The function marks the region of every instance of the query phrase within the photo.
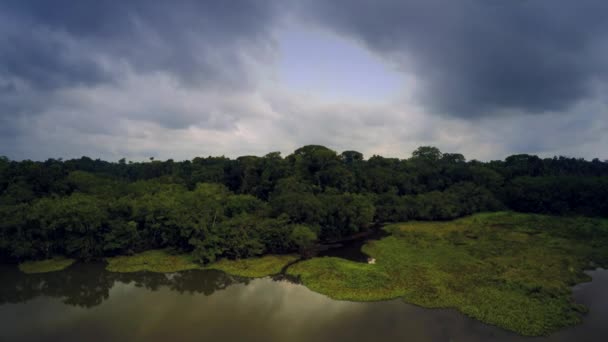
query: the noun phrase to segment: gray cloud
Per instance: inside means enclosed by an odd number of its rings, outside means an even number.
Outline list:
[[[222,93],[237,97],[255,87],[256,78],[250,64],[272,60],[273,40],[270,32],[277,13],[275,1],[240,0],[231,2],[183,0],[174,1],[148,0],[121,1],[69,0],[48,1],[40,0],[9,0],[0,2],[0,115],[4,140],[23,134],[38,116],[53,114],[57,119],[49,123],[63,123],[80,128],[80,132],[106,132],[116,127],[118,119],[150,120],[170,129],[186,128],[192,124],[226,129],[234,126],[235,116],[229,111],[230,105],[220,106],[214,94]],[[188,105],[178,103],[185,91],[190,101]],[[194,103],[192,94],[197,92],[199,101]],[[150,105],[134,103],[138,101],[148,101]]]
[[[503,1],[483,0],[444,1],[434,0],[344,0],[324,1],[303,1],[301,8],[311,21],[322,24],[339,33],[359,40],[372,50],[401,65],[405,72],[415,73],[422,82],[418,98],[433,112],[464,117],[476,117],[512,112],[537,113],[565,110],[590,95],[595,82],[606,82],[608,67],[608,3],[601,0],[570,1],[566,0]]]
[[[599,1],[517,0],[507,2],[466,0],[458,1],[417,0],[401,1],[323,1],[305,0],[286,2],[252,1],[92,1],[31,1],[0,0],[0,153],[15,159],[88,156],[116,160],[120,158],[144,159],[148,157],[184,159],[202,155],[260,155],[279,149],[286,154],[305,144],[324,144],[336,150],[356,149],[368,156],[375,154],[404,158],[419,145],[435,145],[447,152],[462,152],[469,158],[496,159],[515,153],[562,154],[606,159],[608,120],[607,73],[608,63],[608,23],[604,19],[608,6]],[[407,80],[403,97],[379,102],[353,101],[301,93],[272,78],[278,67],[274,38],[281,29],[281,20],[294,19],[316,30],[321,26],[349,38],[397,66]]]
[[[186,83],[224,85],[234,88],[248,82],[243,56],[244,51],[263,54],[268,45],[268,30],[272,23],[275,12],[274,2],[249,0],[227,1],[184,1],[137,0],[131,1],[60,0],[56,1],[34,0],[8,0],[0,3],[2,37],[0,43],[0,77],[6,80],[21,80],[32,86],[52,88],[75,85],[88,85],[111,81],[124,72],[118,66],[122,65],[139,72],[163,71],[171,73]]]

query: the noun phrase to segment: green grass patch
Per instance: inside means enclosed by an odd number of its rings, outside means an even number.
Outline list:
[[[233,260],[224,259],[205,267],[208,269],[215,269],[223,271],[227,273],[239,276],[253,278],[263,277],[277,274],[281,272],[282,268],[298,259],[298,256],[294,255],[268,255],[264,257]]]
[[[548,334],[560,328],[578,323],[584,308],[572,301],[571,286],[590,279],[583,271],[593,262],[604,266],[608,265],[608,220],[584,218],[569,218],[502,212],[479,214],[449,222],[411,222],[391,225],[384,228],[392,235],[381,240],[368,243],[362,248],[365,253],[376,259],[376,264],[364,264],[333,257],[317,258],[298,263],[288,268],[288,274],[299,277],[307,287],[336,299],[363,301],[383,300],[401,297],[407,302],[430,308],[455,308],[473,318],[525,335],[535,336]]]
[[[213,269],[220,270],[233,275],[254,278],[278,274],[284,266],[298,259],[296,255],[269,255],[257,258],[252,258],[236,260],[232,260],[224,259],[209,265],[202,265],[195,262],[190,254],[172,254],[166,250],[150,250],[130,256],[121,256],[106,258],[108,264],[106,268],[108,271],[125,273],[145,271],[163,273],[170,273],[195,269]]]
[[[190,254],[172,254],[165,250],[150,250],[144,252],[128,256],[121,256],[106,258],[108,264],[106,268],[108,271],[124,273],[145,271],[163,273],[169,273],[202,268],[199,264],[195,262]]]
[[[55,257],[53,258],[44,260],[36,261],[27,261],[19,264],[19,269],[23,272],[29,274],[44,273],[58,271],[62,270],[68,267],[76,261],[73,259],[62,257]]]

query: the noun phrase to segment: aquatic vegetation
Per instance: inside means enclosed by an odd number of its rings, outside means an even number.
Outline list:
[[[29,274],[40,273],[44,273],[58,271],[63,270],[71,265],[76,261],[73,259],[58,256],[50,259],[35,261],[27,261],[19,264],[19,269],[23,272]]]
[[[108,271],[126,273],[144,271],[163,273],[169,273],[195,269],[213,269],[220,270],[233,275],[253,278],[267,276],[277,274],[288,264],[298,259],[296,255],[269,255],[261,257],[234,260],[224,259],[208,265],[202,265],[195,262],[193,257],[189,254],[172,254],[166,250],[151,250],[130,256],[121,256],[106,258],[108,263],[107,268]]]
[[[563,327],[578,323],[585,308],[571,300],[571,286],[591,279],[583,272],[593,261],[598,265],[608,265],[608,220],[584,218],[569,218],[500,212],[479,214],[448,222],[412,222],[396,224],[384,227],[392,236],[365,244],[362,251],[376,259],[376,264],[358,263],[334,257],[316,258],[298,263],[288,268],[288,274],[298,276],[304,284],[313,290],[337,299],[363,301],[383,300],[401,297],[407,302],[430,308],[454,308],[478,320],[526,335],[544,335]]]
[[[289,264],[299,259],[299,257],[295,255],[269,255],[257,258],[251,258],[236,260],[223,259],[206,267],[208,269],[215,269],[223,271],[230,274],[244,277],[255,278],[263,277],[280,273],[283,268]]]
[[[105,258],[108,264],[106,268],[108,271],[124,273],[133,272],[146,271],[162,273],[169,273],[194,269],[201,269],[201,265],[195,262],[191,255],[187,254],[172,254],[165,250],[151,250],[128,256],[120,256]]]

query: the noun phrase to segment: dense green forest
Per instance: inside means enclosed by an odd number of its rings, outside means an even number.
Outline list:
[[[234,159],[223,157],[196,158],[180,162],[172,161],[127,162],[123,159],[116,163],[85,157],[71,160],[15,161],[0,157],[0,257],[6,261],[41,259],[58,255],[87,260],[160,248],[171,248],[180,252],[191,252],[198,261],[208,264],[219,257],[242,258],[271,253],[303,252],[317,242],[335,241],[369,228],[374,223],[420,220],[447,220],[482,211],[509,210],[560,215],[608,216],[608,161],[558,157],[542,159],[532,155],[513,155],[502,161],[467,161],[462,154],[442,153],[435,147],[419,147],[409,159],[386,158],[376,155],[366,160],[361,153],[354,151],[336,152],[323,146],[308,145],[283,158],[277,151],[261,157],[245,156]]]

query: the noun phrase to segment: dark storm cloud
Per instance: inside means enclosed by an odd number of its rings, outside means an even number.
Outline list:
[[[90,85],[113,80],[123,72],[117,66],[125,65],[138,72],[162,71],[172,73],[185,83],[198,85],[211,83],[236,87],[247,82],[247,76],[243,71],[241,49],[252,48],[263,50],[267,31],[274,15],[274,5],[269,1],[177,1],[133,0],[129,1],[67,0],[9,0],[0,2],[0,78],[7,82],[23,82],[30,86],[40,88],[53,88],[77,85]]]
[[[419,99],[430,109],[436,112],[464,117],[474,117],[509,112],[539,113],[549,111],[565,111],[578,101],[590,96],[594,82],[605,82],[607,78],[608,54],[608,2],[601,0],[514,0],[510,1],[478,0],[445,1],[433,0],[344,0],[324,1],[302,2],[301,8],[313,22],[318,22],[342,34],[360,40],[369,48],[400,64],[408,72],[413,72],[423,82]]]
[[[319,143],[339,149],[357,149],[365,153],[404,157],[419,145],[435,145],[445,150],[462,152],[469,158],[493,159],[520,152],[606,158],[608,122],[608,87],[608,2],[585,0],[444,0],[327,0],[122,0],[0,0],[0,153],[15,159],[88,156],[114,159],[124,157],[144,159],[152,155],[167,158],[191,158],[197,155],[227,155],[260,154],[280,148],[285,154],[304,144]],[[402,97],[380,90],[369,100],[324,94],[326,80],[346,75],[330,67],[310,76],[312,89],[297,89],[284,76],[283,63],[299,76],[319,69],[319,58],[306,58],[305,50],[315,57],[320,49],[335,50],[317,56],[334,56],[339,61],[370,51],[396,65],[403,73],[395,73],[403,83]],[[294,32],[312,32],[323,41],[302,42]],[[356,76],[357,82],[375,84],[382,90],[384,80]],[[343,63],[354,69],[377,70],[366,63]],[[361,44],[332,44],[353,39]],[[501,115],[533,112],[538,115]],[[325,35],[324,28],[338,33]]]
[[[253,60],[268,58],[272,43],[270,32],[277,9],[274,1],[238,0],[234,1],[142,0],[117,1],[81,0],[0,0],[0,132],[5,138],[19,136],[38,118],[44,115],[53,115],[57,124],[69,124],[90,131],[107,131],[108,127],[97,123],[101,120],[116,122],[120,119],[146,120],[172,129],[183,128],[198,124],[231,127],[233,117],[226,117],[227,123],[211,121],[208,117],[222,116],[214,104],[196,106],[196,112],[185,112],[168,97],[177,95],[161,93],[162,89],[175,89],[182,88],[201,93],[212,92],[233,94],[253,88],[256,81],[248,64]],[[143,108],[129,106],[120,90],[129,91],[133,101],[150,100],[144,96],[149,88],[157,89],[155,99],[161,108]],[[129,87],[124,85],[139,77],[149,80],[148,84],[136,83]],[[113,104],[119,97],[123,98],[122,108]],[[83,98],[82,89],[96,90]],[[134,87],[143,88],[133,95]]]

